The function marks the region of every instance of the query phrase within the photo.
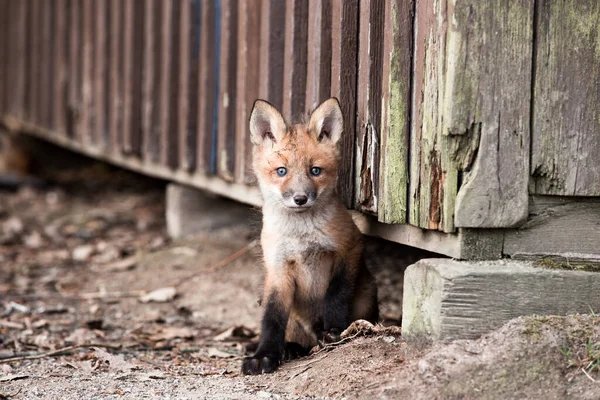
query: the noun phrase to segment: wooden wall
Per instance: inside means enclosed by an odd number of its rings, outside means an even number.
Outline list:
[[[458,228],[514,227],[527,217],[529,194],[600,196],[600,3],[592,0],[452,0],[445,2],[430,0],[128,0],[0,0],[0,118],[19,121],[51,140],[150,172],[160,168],[163,177],[208,177],[211,185],[254,185],[250,165],[251,148],[246,124],[253,101],[259,97],[274,103],[288,118],[306,112],[331,95],[339,98],[345,117],[339,190],[345,203],[386,223],[409,224],[426,229],[453,232]]]

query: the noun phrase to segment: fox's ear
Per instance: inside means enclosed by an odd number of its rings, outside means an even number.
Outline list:
[[[341,137],[343,130],[343,116],[338,99],[336,98],[330,98],[317,107],[311,114],[309,124],[309,129],[311,133],[316,135],[318,141],[331,140],[334,144],[338,142]]]
[[[274,143],[278,142],[282,139],[286,132],[286,125],[282,116],[274,106],[266,101],[262,100],[256,100],[253,107],[250,118],[250,124],[251,140],[254,145],[259,145],[268,140]]]

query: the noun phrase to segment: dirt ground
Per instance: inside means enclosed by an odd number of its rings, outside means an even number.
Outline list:
[[[353,333],[341,344],[316,350],[311,356],[284,364],[276,374],[246,378],[240,374],[241,359],[257,340],[260,311],[259,301],[262,272],[256,249],[247,247],[257,233],[258,212],[252,211],[248,220],[186,240],[172,241],[165,235],[163,183],[80,159],[76,168],[43,171],[45,186],[0,192],[0,399],[261,399],[333,398],[438,399],[600,399],[600,318],[594,315],[520,318],[477,340],[429,344],[402,340],[400,329],[403,268],[429,254],[369,238],[367,259],[379,285],[381,309],[385,325]],[[234,254],[234,260],[220,263]]]

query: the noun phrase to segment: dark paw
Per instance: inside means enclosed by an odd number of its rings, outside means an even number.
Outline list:
[[[305,348],[299,344],[294,342],[286,342],[284,349],[284,360],[291,360],[302,357],[306,356],[310,350]]]
[[[257,375],[265,373],[271,373],[275,371],[279,366],[281,357],[277,357],[272,355],[256,355],[252,357],[245,357],[242,364],[242,370],[243,374],[248,375]]]
[[[335,328],[332,328],[328,330],[330,331],[325,332],[323,336],[323,341],[326,343],[333,343],[337,342],[341,340],[340,336],[341,332],[340,330]]]

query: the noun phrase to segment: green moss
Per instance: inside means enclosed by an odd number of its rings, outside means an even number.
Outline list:
[[[534,266],[542,268],[551,269],[568,270],[577,271],[600,272],[600,263],[592,263],[570,262],[569,261],[561,262],[549,257],[545,257],[547,258],[542,258],[535,261]]]

